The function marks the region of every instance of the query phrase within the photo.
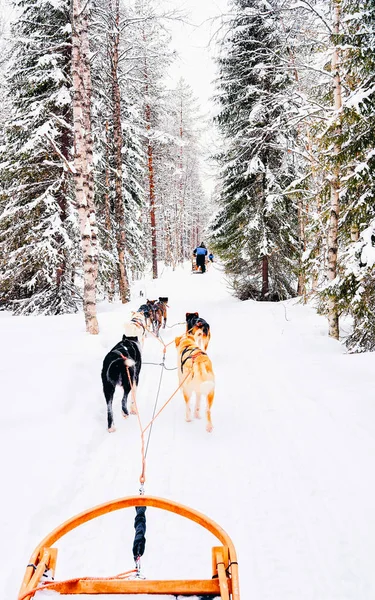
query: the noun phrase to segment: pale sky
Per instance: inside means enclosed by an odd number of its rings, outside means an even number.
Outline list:
[[[172,35],[172,47],[177,50],[179,56],[172,67],[171,72],[174,79],[184,77],[191,86],[202,105],[202,109],[206,110],[214,90],[212,82],[216,74],[216,68],[212,58],[216,50],[216,44],[213,38],[220,26],[220,16],[228,11],[228,0],[165,0],[168,7],[173,7],[186,13],[188,23],[175,22],[171,25]]]
[[[220,26],[220,16],[228,12],[228,0],[164,0],[167,6],[187,13],[187,23],[177,22],[170,24],[172,36],[172,48],[178,52],[178,56],[171,68],[172,85],[182,76],[192,88],[201,105],[202,113],[212,117],[215,111],[215,107],[211,99],[215,91],[213,81],[216,76],[216,65],[212,59],[217,51],[215,35]],[[209,195],[212,191],[214,186],[214,175],[215,167],[210,167],[209,162],[204,160],[204,188]],[[204,141],[208,148],[208,153],[214,152],[217,139],[213,128],[208,133]]]

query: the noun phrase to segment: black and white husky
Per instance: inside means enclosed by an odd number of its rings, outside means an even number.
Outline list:
[[[105,357],[101,374],[104,394],[107,404],[108,432],[115,431],[113,416],[112,404],[116,386],[119,385],[123,388],[122,411],[124,417],[128,417],[127,399],[132,387],[134,395],[138,384],[141,367],[141,356],[140,345],[137,337],[127,336],[123,335],[122,339]],[[135,414],[135,407],[132,399],[131,409],[131,413]]]

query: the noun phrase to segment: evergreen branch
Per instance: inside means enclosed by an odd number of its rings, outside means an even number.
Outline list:
[[[75,175],[76,173],[74,166],[72,166],[66,158],[61,152],[59,148],[57,146],[52,138],[46,133],[47,134],[44,134],[46,138],[50,143],[55,151],[61,159],[62,159],[68,170],[71,174]]]

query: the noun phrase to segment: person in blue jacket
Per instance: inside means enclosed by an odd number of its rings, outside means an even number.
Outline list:
[[[193,255],[196,256],[196,261],[197,267],[201,267],[202,274],[203,273],[205,273],[206,269],[205,263],[206,257],[208,253],[207,249],[203,242],[193,251]]]

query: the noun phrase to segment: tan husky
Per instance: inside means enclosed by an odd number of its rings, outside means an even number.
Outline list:
[[[182,390],[186,406],[186,421],[191,422],[191,413],[190,402],[193,392],[195,392],[196,400],[194,415],[195,418],[200,418],[200,410],[201,396],[205,395],[207,399],[206,414],[207,420],[206,431],[211,432],[213,428],[211,420],[211,408],[214,400],[215,380],[211,361],[205,352],[198,347],[193,335],[185,335],[175,338],[175,342],[178,354],[178,375],[180,385],[183,381]]]
[[[124,334],[128,337],[137,337],[142,349],[143,347],[144,341],[146,333],[146,320],[143,312],[132,312],[132,317],[130,321],[124,323]]]

